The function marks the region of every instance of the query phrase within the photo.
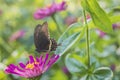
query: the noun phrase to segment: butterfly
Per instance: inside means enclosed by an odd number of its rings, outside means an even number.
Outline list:
[[[42,25],[40,24],[37,25],[34,31],[34,41],[36,49],[36,50],[38,53],[42,52],[55,51],[58,45],[56,41],[53,39],[51,39],[49,34],[48,27],[48,23],[46,22],[45,21]]]

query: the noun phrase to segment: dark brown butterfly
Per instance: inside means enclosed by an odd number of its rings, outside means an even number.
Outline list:
[[[34,41],[36,49],[36,51],[40,53],[41,52],[54,51],[56,50],[57,46],[57,42],[53,39],[50,38],[48,30],[48,26],[47,22],[44,22],[42,25],[38,24],[35,29],[34,34]]]

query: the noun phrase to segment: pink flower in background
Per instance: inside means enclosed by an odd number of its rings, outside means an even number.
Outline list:
[[[54,3],[50,6],[45,8],[38,9],[34,14],[34,18],[37,19],[42,19],[52,15],[56,13],[57,12],[59,12],[66,9],[67,5],[66,7],[66,2],[64,1],[58,4]]]
[[[91,18],[90,14],[86,14],[86,18],[88,22]],[[81,21],[84,22],[84,18],[82,18]]]
[[[1,16],[3,12],[1,11],[3,10],[0,10],[0,14]]]
[[[102,38],[106,35],[106,33],[100,30],[97,30],[99,36]]]
[[[97,30],[98,35],[102,38],[106,35],[106,33],[100,30]],[[113,30],[118,29],[119,29],[119,25],[117,24],[112,24],[112,26]]]
[[[116,65],[115,64],[111,64],[111,66],[110,67],[112,71],[115,71]]]
[[[65,74],[69,74],[69,71],[67,67],[65,66],[63,67],[62,68],[62,69]]]
[[[67,16],[64,21],[67,26],[68,26],[76,22],[77,22],[77,18],[73,16]]]
[[[117,24],[112,24],[112,28],[115,29],[117,28]]]
[[[22,77],[28,78],[32,78],[32,79],[37,77],[40,76],[45,72],[58,60],[59,56],[60,55],[54,55],[50,57],[52,58],[49,58],[49,54],[46,54],[45,58],[44,59],[42,55],[38,58],[39,57],[35,58],[33,56],[29,56],[29,60],[26,64],[22,63],[18,63],[20,64],[17,66],[13,64],[10,64],[5,70],[6,73],[10,74],[14,74],[18,75]]]
[[[23,30],[19,30],[17,31],[10,36],[9,41],[14,41],[24,36],[25,35],[25,31]]]
[[[112,24],[113,29],[120,29],[120,22],[118,23]]]

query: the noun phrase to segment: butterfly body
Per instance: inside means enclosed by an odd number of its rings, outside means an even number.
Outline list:
[[[34,34],[34,41],[36,49],[36,51],[40,53],[41,52],[55,51],[57,47],[57,42],[53,39],[50,38],[48,30],[48,26],[47,22],[44,22],[42,25],[38,24],[35,29]]]

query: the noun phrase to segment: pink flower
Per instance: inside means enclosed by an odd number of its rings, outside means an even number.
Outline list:
[[[113,29],[115,30],[116,29],[120,29],[120,23],[114,23],[116,24],[112,24]]]
[[[111,64],[110,68],[111,68],[112,71],[115,71],[116,67],[116,65],[115,64]]]
[[[64,21],[67,26],[68,26],[76,22],[77,22],[77,18],[73,16],[67,16]]]
[[[33,56],[29,56],[29,60],[26,64],[22,63],[18,63],[20,64],[17,66],[13,64],[10,64],[5,70],[6,73],[10,74],[14,74],[18,75],[22,77],[29,78],[29,79],[32,78],[32,79],[40,76],[45,72],[58,60],[59,56],[60,55],[54,55],[50,57],[52,58],[49,58],[49,54],[46,54],[45,58],[43,60],[43,56],[42,55],[38,58],[39,57],[35,58]]]
[[[62,69],[65,74],[69,74],[69,71],[67,67],[65,66],[63,67],[62,68]]]
[[[0,14],[1,16],[3,12],[1,11],[3,10],[0,10]]]
[[[86,17],[87,21],[91,20],[91,18],[90,14],[86,14]],[[82,18],[81,21],[84,22],[84,18]]]
[[[117,24],[112,24],[112,28],[115,29],[117,28]]]
[[[34,14],[34,18],[37,19],[42,19],[52,15],[56,13],[57,12],[59,12],[66,9],[66,2],[64,1],[58,4],[54,3],[50,6],[45,8],[38,9]]]
[[[106,33],[98,29],[97,30],[98,35],[102,38],[106,35],[108,35]],[[112,24],[112,26],[113,30],[118,29],[119,29],[119,28],[118,24]]]
[[[25,31],[23,30],[19,30],[17,31],[11,35],[9,39],[10,41],[14,41],[24,36],[25,35]]]
[[[98,31],[98,35],[102,38],[106,35],[106,33],[100,30],[96,30]]]

